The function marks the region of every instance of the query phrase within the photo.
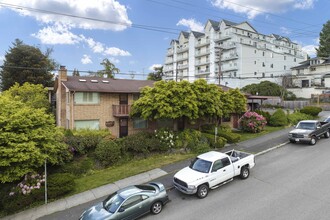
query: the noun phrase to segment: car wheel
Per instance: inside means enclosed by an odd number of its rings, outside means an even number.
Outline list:
[[[296,141],[294,140],[290,140],[290,143],[296,143]]]
[[[152,214],[156,214],[155,215],[160,213],[162,211],[163,205],[162,203],[158,201],[158,202],[153,203],[152,207],[151,205],[151,210]]]
[[[199,186],[197,192],[197,194],[198,198],[202,199],[206,197],[207,196],[209,191],[209,187],[205,184],[203,184]]]
[[[316,143],[316,137],[314,135],[312,138],[311,136],[310,145],[315,145]]]
[[[328,131],[326,131],[324,135],[325,138],[329,138],[330,136],[330,132]]]
[[[248,167],[246,166],[245,166],[241,168],[240,178],[243,179],[247,179],[249,176],[250,172]]]

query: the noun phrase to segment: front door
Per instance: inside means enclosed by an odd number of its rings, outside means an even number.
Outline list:
[[[119,121],[119,135],[120,139],[122,137],[124,137],[128,135],[128,118],[120,118]]]

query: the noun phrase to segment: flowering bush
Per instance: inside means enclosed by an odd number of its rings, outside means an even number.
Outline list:
[[[172,149],[175,145],[175,141],[178,137],[175,135],[173,131],[169,131],[165,129],[161,129],[159,130],[155,130],[155,137],[159,139],[161,143],[165,144],[169,149]]]
[[[261,115],[260,115],[255,112],[249,112],[251,111],[247,112],[238,120],[239,124],[242,130],[255,133],[262,131],[267,123],[266,119]]]
[[[14,193],[17,193],[25,195],[30,194],[32,190],[39,189],[40,189],[41,185],[45,182],[45,177],[43,174],[42,176],[38,174],[26,174],[23,181],[17,184],[17,186],[13,188],[9,194],[9,196],[12,196],[16,194]]]

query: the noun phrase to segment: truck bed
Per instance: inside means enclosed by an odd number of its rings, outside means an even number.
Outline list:
[[[235,162],[250,155],[251,154],[235,150],[232,150],[225,153],[229,156],[230,156],[230,157],[233,163],[234,162]]]

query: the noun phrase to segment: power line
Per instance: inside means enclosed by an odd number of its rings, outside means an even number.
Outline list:
[[[81,16],[70,14],[63,13],[52,11],[34,8],[28,7],[12,4],[0,2],[0,6],[11,8],[19,10],[24,10],[36,12],[40,13],[57,15],[69,17],[74,18],[83,19],[97,22],[101,22],[106,23],[118,25],[129,27],[137,28],[147,30],[160,32],[172,34],[176,34],[177,35],[181,30],[173,28],[163,27],[157,26],[153,26],[137,24],[131,24],[122,22],[106,20],[88,17]],[[173,32],[176,31],[178,32]]]

